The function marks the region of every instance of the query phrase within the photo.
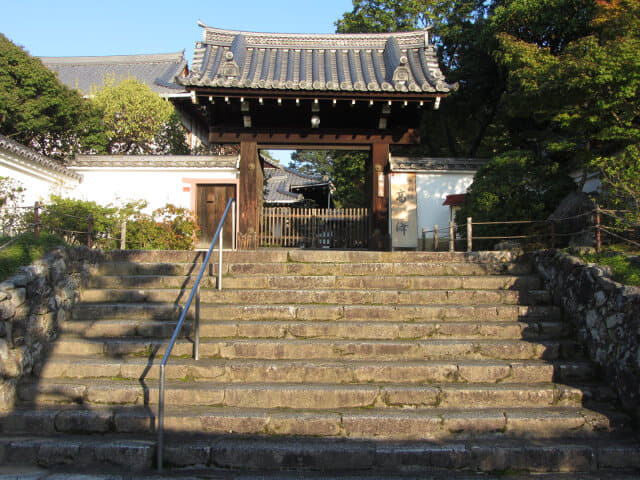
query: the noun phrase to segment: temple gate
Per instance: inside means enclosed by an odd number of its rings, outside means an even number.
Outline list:
[[[239,144],[241,154],[238,193],[238,235],[248,247],[256,236],[262,199],[263,176],[258,154],[260,148],[365,150],[370,152],[366,186],[371,215],[369,249],[389,249],[389,159],[391,146],[419,144],[418,129],[423,108],[438,108],[440,101],[451,89],[440,72],[434,48],[429,44],[428,31],[369,34],[284,34],[243,32],[218,29],[202,25],[204,39],[196,44],[192,72],[180,82],[190,91],[195,109],[209,128],[209,142]]]

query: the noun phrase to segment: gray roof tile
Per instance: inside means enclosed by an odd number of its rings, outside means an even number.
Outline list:
[[[418,158],[420,157],[391,157],[390,162],[390,171],[395,172],[447,171],[475,171],[486,164],[488,159],[466,158],[432,157]]]
[[[114,75],[117,81],[122,78],[133,77],[149,85],[154,92],[169,96],[186,92],[183,86],[176,83],[187,67],[183,52],[164,54],[108,56],[84,57],[40,57],[43,63],[51,70],[57,73],[59,80],[66,85],[88,95],[94,87],[100,87],[107,75]]]
[[[325,91],[367,91],[448,93],[453,87],[446,83],[440,70],[434,48],[429,44],[427,31],[402,32],[370,34],[282,34],[233,31],[214,28],[200,24],[204,28],[203,41],[196,44],[191,75],[178,81],[185,86],[205,86],[209,87]]]
[[[304,196],[300,193],[291,192],[291,188],[310,186],[314,185],[329,186],[329,181],[320,176],[314,176],[302,174],[291,169],[280,166],[269,161],[273,166],[265,168],[265,176],[267,183],[264,201],[267,203],[294,203],[303,200]]]
[[[82,180],[83,176],[75,172],[39,153],[32,149],[5,136],[0,134],[0,149],[8,151],[30,162],[39,167],[76,180]]]

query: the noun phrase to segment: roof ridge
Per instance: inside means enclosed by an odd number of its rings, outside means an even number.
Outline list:
[[[183,60],[185,51],[171,53],[151,54],[110,55],[108,56],[65,56],[47,57],[43,56],[39,57],[44,64],[62,64],[66,65],[81,64],[97,64],[132,63],[152,63],[173,62]]]

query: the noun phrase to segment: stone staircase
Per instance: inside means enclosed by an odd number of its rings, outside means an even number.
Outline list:
[[[202,280],[200,362],[192,360],[192,314],[167,366],[164,457],[167,470],[196,466],[223,475],[238,472],[302,472],[324,474],[441,474],[443,478],[476,473],[535,472],[629,475],[640,474],[640,451],[628,417],[614,410],[615,396],[579,348],[528,262],[505,253],[338,252],[340,251],[271,250],[225,253],[223,291],[215,290],[216,278],[211,273]],[[0,463],[58,468],[124,468],[142,472],[155,466],[155,416],[157,412],[159,362],[204,255],[191,252],[110,252],[93,267],[72,319],[60,325],[60,334],[37,377],[24,379],[18,389],[19,405],[0,417]]]

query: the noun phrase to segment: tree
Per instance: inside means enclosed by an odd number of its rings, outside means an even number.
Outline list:
[[[547,120],[550,134],[546,139],[545,147],[553,156],[566,158],[575,168],[599,170],[609,191],[607,197],[616,206],[623,204],[640,212],[640,191],[637,179],[640,175],[640,62],[637,53],[640,49],[640,3],[633,0],[618,0],[610,2],[599,1],[587,33],[566,43],[565,47],[557,53],[550,47],[542,48],[509,35],[500,35],[501,53],[500,61],[510,69],[509,80],[512,96],[509,100],[510,109],[523,111],[525,106],[536,105],[532,115]]]
[[[334,201],[339,208],[354,208],[367,206],[365,190],[365,171],[369,153],[353,151],[319,151],[315,150],[309,151],[299,151],[293,153],[289,167],[305,174],[327,176],[336,190],[333,195]]]
[[[76,151],[101,151],[104,140],[101,131],[99,112],[90,105],[75,91],[71,90],[59,82],[55,74],[45,67],[39,59],[35,58],[0,34],[0,133],[12,138],[20,143],[30,146],[45,155],[61,158],[69,155]]]
[[[114,76],[108,76],[104,79],[102,88],[92,92],[92,102],[102,111],[107,139],[107,151],[112,154],[130,154],[161,153],[170,149],[167,143],[170,137],[174,142],[177,136],[167,133],[168,126],[175,108],[167,101],[152,91],[149,86],[132,77],[126,78],[117,82]],[[176,127],[174,116],[174,129]]]

